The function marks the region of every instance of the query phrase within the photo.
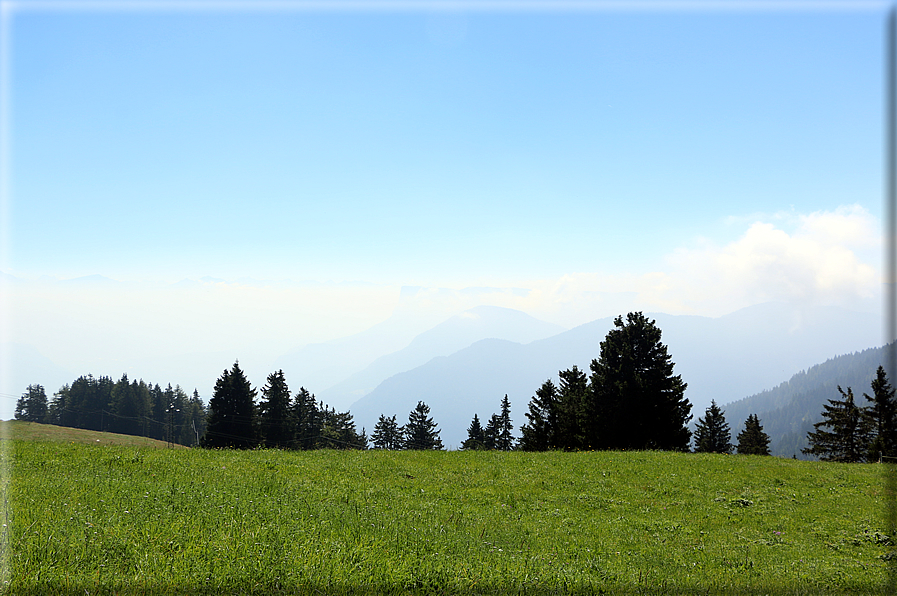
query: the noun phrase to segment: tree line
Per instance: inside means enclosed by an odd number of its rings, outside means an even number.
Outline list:
[[[16,405],[15,419],[142,436],[208,448],[367,449],[370,443],[376,449],[443,449],[439,429],[423,400],[409,413],[408,422],[400,426],[396,416],[381,415],[369,438],[363,427],[359,433],[350,412],[339,412],[319,401],[303,387],[292,395],[282,370],[270,374],[259,398],[237,362],[217,379],[213,395],[206,408],[195,389],[191,398],[178,386],[166,388],[128,379],[126,374],[117,382],[108,377],[82,377],[60,389],[49,402],[42,385],[30,385]],[[639,311],[615,319],[588,374],[575,366],[560,372],[558,385],[547,379],[531,398],[519,439],[514,437],[508,395],[501,400],[499,408],[484,425],[475,413],[461,450],[663,450],[690,451],[692,406],[684,394],[687,384],[673,372],[674,364],[659,328]],[[897,400],[883,368],[879,366],[867,407],[857,406],[850,387],[824,407],[823,419],[808,436],[810,447],[802,451],[828,461],[877,461],[886,457],[897,458]],[[769,439],[755,413],[749,415],[735,446],[723,412],[713,401],[695,426],[693,451],[769,455]]]
[[[142,381],[130,381],[124,373],[118,382],[107,376],[95,378],[91,375],[83,376],[60,388],[49,401],[44,386],[37,384],[29,385],[17,402],[14,417],[19,420],[107,432],[141,436],[189,446],[198,444],[206,429],[206,408],[196,389],[190,397],[180,386],[161,388],[159,384],[152,385]]]

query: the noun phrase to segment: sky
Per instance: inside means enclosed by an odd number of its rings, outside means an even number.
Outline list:
[[[537,3],[358,3],[329,5],[283,2],[252,9],[243,4],[193,2],[104,3],[3,1],[1,230],[3,343],[29,347],[77,375],[136,371],[162,353],[222,352],[219,372],[237,357],[269,362],[288,350],[361,332],[405,308],[417,311],[420,330],[464,309],[486,303],[518,309],[566,328],[632,310],[717,316],[770,300],[881,310],[884,198],[884,3],[769,3],[755,10],[742,3],[569,3],[558,9]],[[402,287],[423,288],[414,304],[402,300]],[[0,380],[0,396],[22,394]]]

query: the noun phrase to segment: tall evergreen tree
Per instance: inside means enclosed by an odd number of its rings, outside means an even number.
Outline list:
[[[506,393],[500,404],[500,412],[498,422],[498,431],[495,443],[495,449],[502,451],[511,451],[514,446],[514,438],[512,434],[513,427],[510,415],[510,402]]]
[[[295,449],[308,450],[318,448],[323,425],[323,412],[319,409],[314,395],[310,393],[304,387],[300,387],[299,391],[295,394],[292,408],[295,425]]]
[[[737,440],[738,440],[737,450],[739,454],[758,455],[770,455],[769,447],[770,439],[769,435],[763,431],[763,428],[755,414],[750,414],[746,420],[744,430],[738,434]]]
[[[372,434],[371,439],[375,449],[396,450],[402,449],[404,429],[397,424],[396,415],[388,418],[381,414]]]
[[[190,442],[186,443],[188,446],[199,445],[199,438],[205,435],[207,413],[206,408],[196,388],[190,398],[188,405],[188,414],[187,418],[190,426],[189,431],[191,434]]]
[[[294,444],[296,426],[291,405],[290,392],[283,371],[279,371],[270,374],[267,378],[267,384],[262,389],[262,399],[259,404],[258,410],[260,431],[260,438],[264,446],[270,448],[292,448]]]
[[[485,449],[485,437],[484,430],[476,413],[470,425],[467,429],[468,435],[467,439],[461,443],[461,450],[480,450]]]
[[[674,365],[666,347],[661,341],[661,330],[640,312],[630,312],[625,320],[618,316],[614,322],[615,326],[601,343],[600,358],[591,362],[591,371],[589,401],[581,410],[588,425],[584,430],[586,444],[608,449],[654,449],[688,451],[691,435],[687,425],[691,418],[691,404],[684,395],[687,386],[678,375],[673,374]]]
[[[868,453],[869,435],[868,422],[861,409],[855,403],[851,388],[844,391],[838,386],[842,399],[838,400],[829,400],[829,405],[823,405],[822,421],[814,425],[815,431],[809,432],[807,436],[810,447],[800,450],[805,454],[818,456],[824,461],[852,463],[864,461]],[[827,427],[832,430],[823,430]]]
[[[897,457],[897,400],[895,400],[895,391],[890,384],[883,366],[879,366],[871,385],[873,396],[864,393],[864,397],[873,404],[865,408],[865,413],[872,436],[867,457],[868,461],[878,461],[881,456]]]
[[[408,422],[405,426],[405,448],[413,450],[441,450],[443,446],[437,425],[429,415],[430,409],[424,402],[419,401],[415,409],[410,412]]]
[[[557,430],[558,402],[557,389],[549,378],[536,392],[535,396],[531,398],[526,415],[528,423],[520,427],[521,435],[519,442],[519,448],[526,451],[543,451],[558,447]]]
[[[706,409],[704,417],[698,419],[695,434],[695,452],[702,453],[718,453],[731,454],[733,446],[730,442],[731,436],[730,428],[721,409],[716,404],[713,399],[710,406]]]
[[[38,384],[32,384],[27,387],[25,393],[18,399],[13,417],[17,420],[41,423],[45,423],[48,415],[48,401],[44,387]]]
[[[498,448],[498,441],[501,423],[500,416],[497,414],[493,413],[483,431],[483,449],[488,450],[494,450]]]
[[[49,424],[63,426],[63,418],[69,398],[71,386],[65,383],[58,391],[54,393],[53,398],[49,403],[46,421]]]
[[[559,372],[557,428],[558,447],[566,449],[578,449],[595,445],[586,438],[584,425],[587,421],[586,410],[589,391],[589,382],[586,373],[574,365],[572,368]]]
[[[225,370],[216,383],[213,395],[209,403],[209,411],[206,433],[201,442],[202,447],[213,448],[224,447],[245,449],[254,447],[256,443],[255,428],[255,405],[254,400],[256,393],[240,368],[237,361],[231,370]]]
[[[112,408],[113,418],[110,430],[117,433],[132,435],[140,435],[143,427],[139,399],[136,389],[129,380],[127,374],[123,374],[121,378],[114,386],[112,392]]]

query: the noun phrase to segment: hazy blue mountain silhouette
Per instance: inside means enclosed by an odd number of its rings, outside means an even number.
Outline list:
[[[479,306],[454,316],[416,337],[403,349],[380,357],[365,368],[332,387],[318,392],[316,396],[330,404],[351,404],[373,390],[382,382],[392,376],[420,366],[436,357],[450,355],[482,339],[493,338],[519,343],[528,343],[534,340],[549,337],[563,331],[563,327],[536,319],[527,314],[517,310],[493,306]]]

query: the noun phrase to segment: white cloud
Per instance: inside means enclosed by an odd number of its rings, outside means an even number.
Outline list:
[[[740,238],[721,247],[705,242],[703,246],[678,249],[667,258],[669,285],[665,293],[667,299],[679,304],[683,311],[716,313],[762,302],[777,300],[840,305],[857,307],[875,298],[880,292],[880,256],[882,236],[878,222],[862,207],[854,205],[797,216],[795,229],[789,232],[771,222],[755,221]]]

